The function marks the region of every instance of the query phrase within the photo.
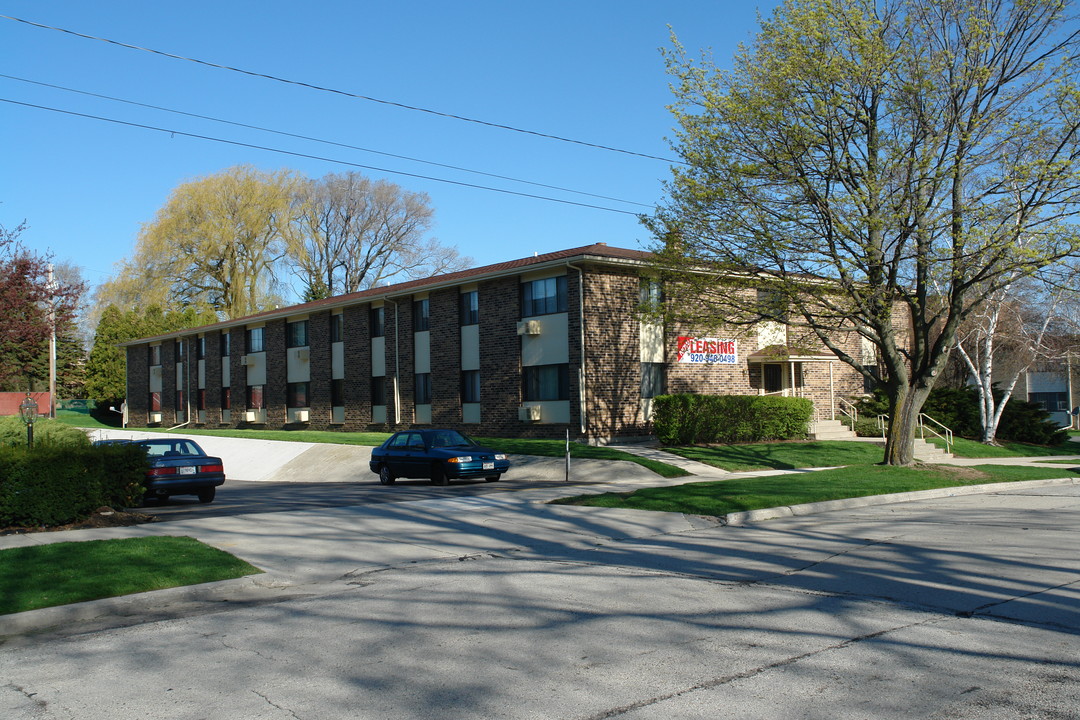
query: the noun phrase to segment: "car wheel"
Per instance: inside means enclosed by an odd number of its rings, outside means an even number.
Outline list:
[[[214,499],[216,495],[216,487],[211,487],[199,491],[198,496],[199,502],[205,504],[211,503]]]
[[[486,477],[485,480],[487,482],[496,482],[500,480],[500,475],[495,475],[497,476]]]
[[[441,464],[436,463],[432,465],[431,474],[431,484],[444,486],[448,484],[448,480]]]
[[[381,484],[386,485],[391,485],[395,483],[395,479],[387,465],[381,465],[379,471],[379,479]]]

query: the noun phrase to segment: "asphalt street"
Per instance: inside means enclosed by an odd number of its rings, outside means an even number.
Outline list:
[[[479,497],[437,496],[410,501],[180,519],[135,527],[69,533],[69,540],[162,533],[190,535],[239,555],[268,572],[250,578],[190,588],[0,618],[0,717],[11,720],[69,718],[633,718],[1076,718],[1080,705],[1080,485],[1018,484],[983,493],[859,507],[735,526],[688,516],[542,504],[560,489],[539,488]],[[44,533],[6,542],[49,542]]]

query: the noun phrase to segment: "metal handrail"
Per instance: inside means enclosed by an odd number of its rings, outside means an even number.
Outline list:
[[[858,411],[856,405],[842,397],[837,396],[835,399],[839,401],[840,407],[840,414],[846,415],[852,418],[852,428],[853,430],[858,421]]]
[[[945,441],[946,446],[945,451],[951,454],[954,441],[953,433],[950,428],[925,413],[920,413],[917,419],[917,426],[920,432],[920,439],[926,440],[926,431]],[[888,414],[881,414],[877,416],[879,429],[882,431],[882,439],[886,440],[886,433],[890,417]],[[925,421],[929,421],[943,430],[944,434],[941,433],[928,426]]]

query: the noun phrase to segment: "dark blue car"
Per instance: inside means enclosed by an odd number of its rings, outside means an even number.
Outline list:
[[[458,431],[446,429],[418,429],[397,432],[371,452],[370,470],[378,475],[382,484],[393,484],[397,478],[429,478],[432,484],[445,485],[452,478],[483,478],[489,482],[497,481],[511,466],[506,455],[479,445]]]

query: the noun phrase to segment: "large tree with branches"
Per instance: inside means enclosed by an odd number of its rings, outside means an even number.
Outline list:
[[[670,199],[648,222],[656,236],[663,268],[679,279],[669,310],[677,318],[747,324],[770,319],[803,326],[849,365],[870,378],[876,371],[865,359],[845,351],[835,337],[853,331],[875,346],[892,412],[884,460],[891,465],[913,462],[913,437],[920,410],[948,358],[962,320],[999,288],[1075,251],[1080,244],[1073,221],[1080,199],[1080,104],[1074,59],[1080,35],[1068,1],[1048,0],[787,0],[764,22],[754,43],[739,50],[729,71],[720,71],[708,56],[692,59],[676,44],[667,57],[676,99],[672,109],[678,124],[674,147],[682,161],[668,184]],[[766,288],[770,302],[749,303],[731,287]]]

